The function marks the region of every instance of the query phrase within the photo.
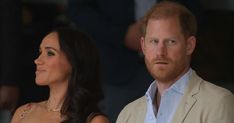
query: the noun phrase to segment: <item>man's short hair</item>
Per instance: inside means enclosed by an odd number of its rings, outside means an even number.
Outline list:
[[[163,19],[178,18],[179,20],[180,25],[182,30],[181,30],[185,37],[194,36],[196,35],[197,31],[197,24],[195,16],[192,13],[192,12],[182,5],[178,3],[169,1],[162,1],[153,6],[148,12],[145,16],[143,31],[145,37],[146,29],[146,27],[150,19]]]

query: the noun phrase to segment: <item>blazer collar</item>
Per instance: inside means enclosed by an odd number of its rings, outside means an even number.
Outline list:
[[[181,100],[174,115],[174,117],[172,121],[174,123],[183,123],[184,120],[191,109],[196,102],[197,100],[195,95],[198,93],[199,93],[199,87],[202,81],[202,79],[197,75],[195,71],[192,71],[192,75],[189,78],[189,82],[184,95],[181,99]]]

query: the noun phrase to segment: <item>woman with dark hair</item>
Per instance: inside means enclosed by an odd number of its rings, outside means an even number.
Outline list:
[[[81,32],[67,27],[65,28],[59,28],[49,33],[42,41],[40,45],[40,53],[39,57],[35,60],[36,68],[36,78],[35,78],[37,85],[45,85],[49,86],[50,90],[50,95],[48,100],[36,103],[29,103],[18,108],[13,116],[12,123],[60,123],[107,123],[109,122],[107,118],[104,114],[100,113],[98,106],[98,102],[102,99],[102,93],[101,86],[99,82],[99,58],[97,49],[88,36]]]

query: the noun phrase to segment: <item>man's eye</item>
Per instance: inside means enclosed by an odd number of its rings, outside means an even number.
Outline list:
[[[172,45],[176,44],[176,41],[174,40],[168,40],[167,44],[168,42],[168,45]]]
[[[49,56],[54,56],[55,55],[52,51],[48,51],[47,54]]]
[[[150,42],[154,44],[157,44],[158,42],[158,40],[151,40]]]

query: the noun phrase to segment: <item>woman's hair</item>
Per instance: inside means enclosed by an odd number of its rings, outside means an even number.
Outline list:
[[[58,35],[59,44],[61,49],[64,53],[72,67],[71,75],[70,75],[67,92],[61,111],[62,116],[66,119],[61,123],[85,123],[88,116],[93,112],[99,111],[98,102],[103,98],[99,77],[99,58],[98,51],[96,47],[89,37],[82,32],[72,28],[68,27],[61,27],[54,30]]]

